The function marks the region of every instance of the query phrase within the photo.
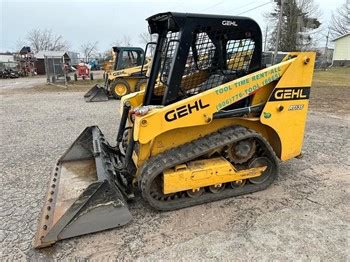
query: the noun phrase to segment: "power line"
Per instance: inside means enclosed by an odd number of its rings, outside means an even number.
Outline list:
[[[244,5],[238,7],[234,9],[236,11],[240,9],[244,8],[257,2],[256,1],[257,0],[255,0],[253,1],[252,1]],[[233,10],[229,11],[230,12]]]
[[[215,4],[201,10],[202,11],[200,12],[205,11],[212,8],[217,6],[223,3],[224,2],[226,1],[224,0],[222,1],[221,1]]]
[[[240,15],[251,11],[259,8],[266,5],[272,3],[270,1],[265,3],[250,9],[240,13],[239,13],[235,15]]]
[[[258,6],[252,8],[246,11],[242,12],[236,15],[238,15],[243,14],[250,11],[254,10],[258,8],[266,5],[270,3],[271,2],[267,2],[265,3],[264,3]],[[234,9],[234,11],[236,11],[240,9],[244,8],[253,4],[256,3],[256,0],[254,1],[252,1],[244,5],[238,7]],[[212,8],[221,4],[226,1],[221,1],[211,6],[207,7],[204,9],[200,10],[201,12]],[[233,10],[228,11],[227,10],[224,12],[229,13],[233,11]]]

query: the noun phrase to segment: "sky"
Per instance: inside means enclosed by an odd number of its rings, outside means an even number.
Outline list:
[[[122,1],[106,0],[102,1],[82,0],[58,0],[34,1],[0,0],[1,20],[1,26],[0,51],[17,51],[19,40],[24,39],[27,33],[33,29],[51,29],[53,33],[62,35],[68,42],[70,46],[70,51],[80,51],[80,46],[84,43],[98,41],[98,47],[99,51],[109,50],[114,42],[123,40],[124,36],[128,36],[134,46],[144,46],[138,35],[149,30],[145,19],[154,14],[167,11],[247,16],[252,18],[258,22],[263,32],[268,24],[263,15],[274,8],[273,0],[174,0],[163,1],[159,0],[147,1],[136,0]],[[343,4],[346,0],[313,0],[319,7],[321,14],[319,18],[323,24],[324,37],[320,36],[319,46],[324,44],[328,23],[332,13],[335,9]]]

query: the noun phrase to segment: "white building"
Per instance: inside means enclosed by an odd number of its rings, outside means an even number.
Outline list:
[[[0,62],[14,62],[14,55],[10,53],[0,53]]]
[[[336,66],[350,66],[350,33],[347,33],[333,40],[335,42],[335,46],[333,56],[333,65]]]
[[[9,68],[15,68],[17,67],[17,63],[14,58],[14,54],[10,53],[0,53],[0,69]]]

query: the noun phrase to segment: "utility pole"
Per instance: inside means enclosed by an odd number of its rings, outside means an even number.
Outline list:
[[[271,64],[275,64],[276,62],[277,55],[279,46],[280,37],[282,24],[283,16],[283,10],[284,0],[281,0],[281,4],[280,9],[278,22],[277,29],[276,41],[274,54],[273,59],[273,63]]]
[[[266,52],[267,38],[268,29],[268,25],[266,25],[266,28],[264,42],[264,50],[263,48],[264,52]]]
[[[326,38],[326,43],[324,53],[324,58],[323,60],[324,68],[326,68],[328,55],[328,44],[330,29],[328,29],[328,32]]]

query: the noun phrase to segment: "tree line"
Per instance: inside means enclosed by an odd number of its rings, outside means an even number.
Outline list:
[[[41,51],[66,51],[70,49],[70,43],[64,39],[63,35],[55,34],[51,29],[33,29],[27,33],[24,39],[17,41],[17,49],[20,49],[24,46],[29,46],[34,53]],[[110,55],[111,49],[106,50],[101,52],[98,46],[98,41],[88,41],[83,43],[79,46],[79,50],[83,56],[83,58],[87,61],[91,58],[107,59]],[[132,46],[131,36],[125,35],[119,40],[114,41],[109,45],[114,46]],[[139,34],[139,42],[145,45],[149,40],[148,33],[147,32]]]
[[[321,23],[320,19],[321,15],[317,5],[315,4],[313,0],[274,0],[274,10],[266,14],[265,15],[269,22],[270,27],[266,33],[269,37],[268,38],[267,49],[273,50],[276,45],[276,38],[280,14],[281,12],[280,36],[278,44],[279,51],[298,51],[314,49],[321,38],[325,39],[326,35],[323,28],[321,30]],[[333,39],[350,32],[350,0],[345,0],[344,4],[338,8],[332,13],[332,17],[328,29]]]
[[[266,44],[268,50],[273,50],[276,43],[276,37],[277,25],[282,4],[283,4],[282,21],[278,46],[280,51],[297,51],[313,49],[317,40],[317,34],[322,30],[317,30],[321,27],[320,17],[320,13],[317,6],[312,0],[274,0],[274,9],[265,15],[269,22],[266,34],[269,40]],[[34,52],[43,51],[55,51],[68,50],[70,46],[63,36],[53,33],[52,30],[46,29],[42,30],[38,29],[32,29],[26,36],[24,40],[16,44],[21,46],[25,45],[30,46]],[[339,36],[350,32],[350,0],[345,0],[345,3],[333,12],[329,27],[329,32],[334,39]],[[107,57],[111,54],[109,49],[104,52],[99,52],[97,40],[94,42],[88,42],[81,44],[79,51],[83,54],[85,59],[87,60],[93,57]],[[113,42],[110,46],[131,46],[131,38],[125,34],[122,39]],[[147,33],[143,33],[138,36],[141,43],[144,44],[152,40],[152,36]]]

